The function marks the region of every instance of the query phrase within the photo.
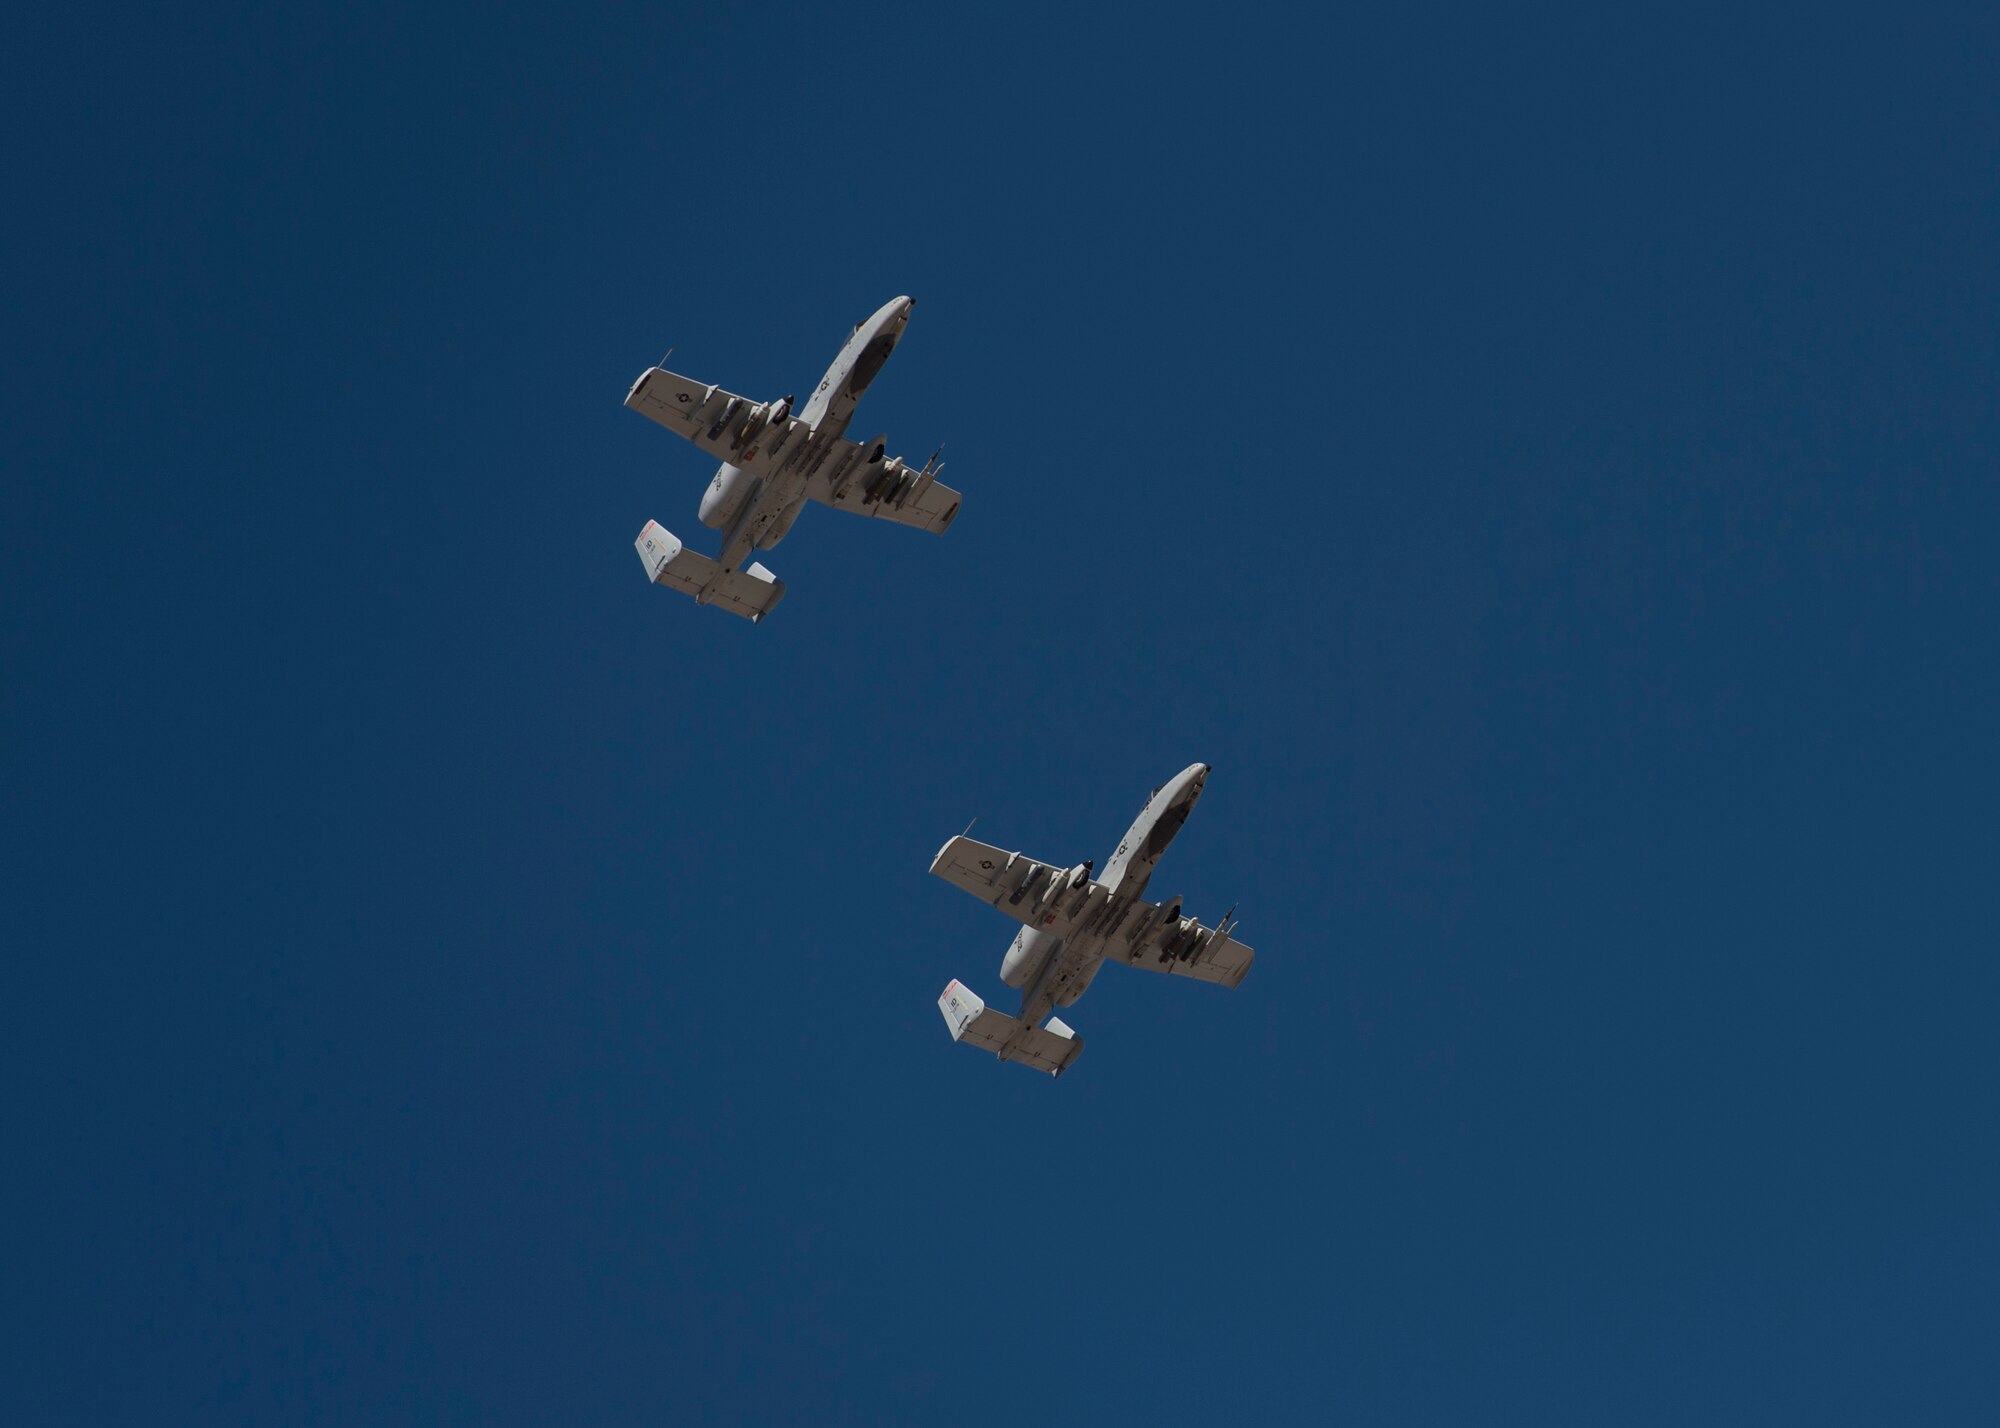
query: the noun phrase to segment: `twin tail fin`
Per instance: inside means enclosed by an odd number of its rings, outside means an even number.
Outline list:
[[[988,1007],[982,999],[954,979],[940,996],[938,1005],[954,1040],[994,1053],[1003,1061],[1015,1061],[1059,1078],[1083,1051],[1084,1041],[1059,1018],[1051,1018],[1045,1027],[1030,1026],[1015,1017]]]

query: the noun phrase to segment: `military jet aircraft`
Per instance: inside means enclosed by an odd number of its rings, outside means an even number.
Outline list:
[[[802,411],[792,416],[792,396],[763,404],[656,367],[641,373],[624,403],[722,461],[698,508],[702,524],[725,531],[721,554],[713,559],[686,548],[679,539],[650,519],[634,543],[650,580],[757,622],[777,605],[786,586],[750,555],[780,543],[807,500],[940,533],[949,527],[959,510],[961,494],[937,482],[938,454],[919,470],[886,455],[885,436],[860,445],[843,437],[854,407],[896,347],[914,304],[906,295],[894,299],[855,327]]]
[[[1162,906],[1141,898],[1155,866],[1201,795],[1210,768],[1197,762],[1154,791],[1109,860],[1103,879],[1093,879],[1091,861],[1065,870],[961,836],[947,842],[933,861],[930,872],[990,903],[1023,925],[1003,958],[1000,975],[1005,986],[1024,989],[1019,1017],[996,1010],[954,979],[940,997],[939,1006],[953,1038],[1058,1077],[1080,1055],[1084,1042],[1058,1017],[1038,1025],[1056,1007],[1067,1007],[1081,997],[1105,960],[1236,987],[1250,968],[1254,950],[1230,938],[1234,908],[1213,930],[1182,914],[1179,895]]]

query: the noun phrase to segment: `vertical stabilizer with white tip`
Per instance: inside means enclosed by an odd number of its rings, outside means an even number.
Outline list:
[[[1046,1027],[1034,1027],[993,1008],[954,979],[940,996],[938,1004],[954,1040],[992,1052],[1003,1061],[1015,1061],[1059,1077],[1081,1053],[1084,1041],[1059,1019],[1051,1018]]]

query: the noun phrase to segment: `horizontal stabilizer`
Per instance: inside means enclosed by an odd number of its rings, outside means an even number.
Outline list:
[[[1082,1052],[1084,1042],[1057,1017],[1041,1028],[1026,1025],[1017,1018],[991,1008],[955,979],[939,998],[939,1006],[954,1039],[994,1053],[1003,1061],[1015,1061],[1058,1077]]]
[[[699,604],[710,604],[757,622],[783,599],[786,587],[764,565],[754,562],[743,570],[729,571],[713,559],[686,548],[677,537],[650,520],[634,542],[649,578],[655,583],[694,597]]]

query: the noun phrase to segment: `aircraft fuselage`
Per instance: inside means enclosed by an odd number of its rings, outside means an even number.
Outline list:
[[[1033,1027],[1056,1008],[1072,1005],[1089,986],[1103,962],[1104,936],[1089,933],[1077,934],[1066,939],[1039,928],[1023,926],[1004,955],[1000,975],[1005,985],[1024,989],[1020,1022]],[[1154,791],[1108,861],[1101,882],[1113,892],[1115,902],[1128,904],[1142,897],[1157,862],[1185,822],[1201,794],[1210,767],[1197,762]],[[1165,908],[1166,916],[1180,916],[1180,899],[1176,896]],[[1118,919],[1107,916],[1103,925],[1114,926]]]
[[[771,483],[762,482],[731,463],[722,463],[702,499],[698,517],[705,526],[726,531],[719,562],[728,569],[738,569],[756,550],[773,548],[784,538],[805,502],[806,462],[794,462]],[[856,326],[797,417],[820,439],[843,436],[856,404],[898,345],[914,302],[904,295],[890,301]]]

